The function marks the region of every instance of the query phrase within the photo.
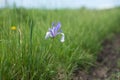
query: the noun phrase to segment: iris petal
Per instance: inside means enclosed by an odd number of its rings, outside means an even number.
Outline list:
[[[53,27],[50,31],[51,34],[54,38],[56,35],[56,33],[54,31],[55,27]]]
[[[59,22],[56,27],[56,31],[58,31],[60,29],[61,25],[61,23]]]
[[[45,39],[49,38],[51,33],[50,32],[46,32],[46,34]]]
[[[64,33],[61,33],[62,36],[60,41],[62,42],[66,41],[63,39],[65,38]]]
[[[57,35],[58,31],[59,30],[61,26],[60,21],[56,26],[54,30],[55,35]]]

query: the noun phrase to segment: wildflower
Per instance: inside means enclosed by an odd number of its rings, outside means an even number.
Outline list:
[[[66,41],[64,39],[65,37],[64,32],[63,34],[61,28],[60,30],[61,26],[60,22],[58,23],[57,23],[56,27],[54,23],[52,24],[52,28],[49,28],[49,31],[47,32],[46,33],[45,39],[50,38],[48,37],[54,38],[59,34],[63,35],[62,36],[60,40],[62,42]]]
[[[12,30],[16,30],[16,26],[12,26],[11,29]]]

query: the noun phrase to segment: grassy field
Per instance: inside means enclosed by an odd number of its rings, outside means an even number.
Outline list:
[[[96,59],[96,56],[101,49],[102,48],[100,44],[105,38],[109,36],[110,38],[115,33],[120,32],[120,8],[118,8],[107,10],[89,10],[85,9],[73,10],[42,10],[32,9],[28,10],[21,8],[19,9],[0,9],[0,80],[20,80],[18,79],[25,80],[56,80],[61,77],[64,77],[64,80],[69,80],[73,70],[78,67],[87,71],[92,64],[93,66]],[[45,35],[48,30],[51,26],[52,22],[61,22],[61,27],[65,35],[65,42],[63,43],[60,42],[60,35],[55,38],[54,40],[50,38],[46,40],[45,39]],[[17,28],[14,30],[10,29],[13,25]]]

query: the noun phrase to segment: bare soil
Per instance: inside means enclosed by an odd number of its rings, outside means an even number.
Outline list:
[[[120,35],[116,34],[118,35],[115,36],[111,39],[106,39],[102,42],[101,46],[102,44],[103,48],[99,54],[98,53],[96,64],[95,62],[95,66],[92,66],[89,71],[90,72],[83,71],[85,70],[80,70],[79,68],[73,72],[73,75],[71,80],[120,80]]]

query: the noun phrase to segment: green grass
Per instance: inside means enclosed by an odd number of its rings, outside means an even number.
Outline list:
[[[0,79],[3,80],[19,80],[17,79],[26,80],[49,80],[56,79],[61,70],[64,75],[64,80],[70,79],[70,76],[73,70],[77,67],[87,70],[92,64],[93,66],[96,59],[96,56],[101,49],[102,48],[100,44],[107,36],[111,36],[115,33],[120,31],[120,22],[119,24],[120,18],[120,9],[118,8],[113,9],[109,10],[89,10],[85,9],[75,10],[40,10],[32,9],[28,10],[20,8],[21,9],[1,9],[0,12]],[[62,29],[65,35],[65,42],[63,43],[60,42],[59,39],[61,36],[57,36],[54,40],[52,39],[45,40],[45,35],[48,30],[51,26],[52,21],[53,22],[58,22],[60,21],[62,25]],[[11,30],[11,26],[15,26],[18,28],[15,31]]]

